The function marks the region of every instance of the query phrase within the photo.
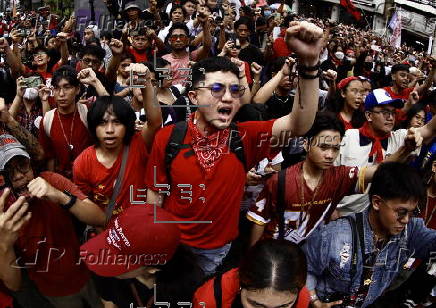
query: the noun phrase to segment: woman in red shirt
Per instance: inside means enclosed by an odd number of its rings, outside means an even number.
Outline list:
[[[193,302],[195,308],[205,307],[210,308],[219,308],[242,307],[246,308],[265,307],[304,308],[309,307],[310,297],[305,285],[307,272],[306,259],[301,249],[295,244],[285,240],[268,239],[257,242],[249,251],[239,267],[226,272],[209,280],[198,289],[194,295]]]

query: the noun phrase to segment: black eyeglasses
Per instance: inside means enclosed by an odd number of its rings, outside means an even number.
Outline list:
[[[374,113],[378,114],[382,114],[385,119],[388,119],[389,117],[390,116],[395,117],[396,113],[396,112],[394,109],[393,111],[387,110],[383,110],[381,111],[371,111]]]
[[[226,90],[226,86],[220,83],[215,83],[210,86],[201,87],[197,87],[194,89],[201,89],[203,88],[210,89],[212,97],[220,98],[225,95]],[[229,86],[229,90],[232,97],[235,98],[239,98],[243,96],[245,92],[246,88],[243,86],[235,84]]]
[[[415,217],[419,217],[421,213],[419,206],[417,206],[414,210],[410,211],[407,211],[409,210],[403,208],[397,209],[396,210],[392,209],[384,199],[383,202],[385,205],[396,213],[398,220],[403,220],[406,216]]]

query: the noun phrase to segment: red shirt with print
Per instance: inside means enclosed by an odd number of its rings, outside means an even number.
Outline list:
[[[165,195],[163,207],[172,213],[176,220],[183,221],[203,221],[203,223],[180,223],[179,227],[182,233],[181,240],[183,244],[203,249],[212,249],[220,247],[235,239],[238,234],[238,226],[240,207],[246,180],[246,172],[243,166],[234,153],[230,151],[227,145],[215,168],[213,175],[209,177],[200,166],[195,154],[191,155],[192,148],[183,148],[172,162],[169,180],[166,173],[167,167],[165,161],[165,150],[174,125],[170,125],[162,129],[157,133],[146,171],[146,183],[148,188],[156,191],[169,191],[169,195]],[[270,140],[274,120],[268,121],[245,122],[237,124],[242,141],[247,166],[248,170],[270,153]],[[192,138],[189,128],[182,144],[191,144]],[[170,189],[166,188],[165,184],[170,184]]]
[[[308,187],[302,175],[302,169],[303,161],[286,169],[285,201],[286,205],[285,212],[285,237],[288,236],[295,238],[290,232],[294,230],[298,230],[299,237],[307,237],[324,218],[329,218],[336,207],[337,203],[345,196],[350,195],[355,193],[357,184],[359,171],[357,167],[335,166],[325,170],[319,186],[313,190]],[[277,238],[279,219],[276,206],[277,202],[278,174],[274,174],[267,182],[259,196],[255,205],[251,207],[247,215],[248,219],[260,225],[266,225],[264,234],[264,238]],[[300,215],[303,211],[310,214],[307,216]]]
[[[236,297],[240,292],[239,268],[235,268],[222,274],[222,280],[221,284],[222,288],[222,308],[231,308],[234,301]],[[214,282],[215,278],[212,278],[202,285],[195,293],[193,299],[193,307],[196,308],[206,307],[209,308],[215,308],[217,307],[215,299],[214,290]],[[300,290],[298,295],[298,299],[296,303],[291,307],[295,308],[309,308],[310,298],[309,291],[305,287]],[[200,302],[206,303],[201,305]]]
[[[69,114],[62,114],[56,109],[50,132],[50,137],[46,134],[44,126],[44,119],[40,122],[39,137],[39,141],[44,150],[46,160],[55,159],[55,171],[62,174],[68,178],[72,178],[72,164],[82,151],[91,145],[91,137],[87,128],[80,118],[77,108],[74,116],[74,112]],[[69,144],[73,144],[73,148],[71,151]]]
[[[31,280],[33,280],[41,293],[47,296],[66,296],[78,293],[91,277],[84,262],[80,262],[80,244],[75,232],[70,213],[56,204],[46,200],[38,199],[31,199],[29,203],[29,211],[33,214],[30,220],[21,230],[20,235],[14,246],[17,256],[17,263],[21,266],[25,267]],[[61,191],[67,190],[82,200],[86,199],[85,195],[69,180],[54,172],[42,172],[39,176],[43,178],[53,186]]]
[[[121,150],[116,161],[111,168],[107,168],[97,160],[95,146],[91,146],[82,152],[74,162],[73,173],[73,179],[76,185],[93,201],[98,204],[103,211],[108,204],[112,195],[115,182],[118,176],[122,160],[123,150]],[[136,202],[144,204],[146,200],[145,177],[147,161],[149,154],[147,150],[145,142],[139,131],[132,138],[130,145],[129,154],[126,166],[124,178],[120,192],[117,197],[111,220],[115,219],[117,215],[130,205]],[[130,190],[132,190],[132,197],[130,197]]]

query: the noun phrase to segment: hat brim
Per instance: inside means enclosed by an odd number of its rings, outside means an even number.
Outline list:
[[[400,109],[404,107],[404,101],[401,99],[392,99],[394,100],[389,100],[379,104],[375,106],[374,107],[382,105],[390,105],[396,108],[396,109]]]
[[[15,148],[17,147],[6,150],[3,154],[2,152],[2,158],[0,161],[0,170],[4,170],[5,165],[14,157],[17,156],[23,156],[29,159],[31,159],[30,158],[29,154],[20,148]]]
[[[84,261],[88,268],[99,276],[108,277],[115,277],[134,270],[146,265],[142,262],[138,261],[138,255],[135,256],[131,255],[121,254],[108,244],[106,238],[109,232],[109,228],[102,233],[91,239],[81,246],[80,251],[80,259]]]
[[[127,12],[127,10],[133,8],[138,10],[140,11],[142,10],[138,7],[140,6],[134,5],[130,6],[126,6],[128,7],[124,8],[123,13]]]

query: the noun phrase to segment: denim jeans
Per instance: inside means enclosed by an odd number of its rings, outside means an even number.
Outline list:
[[[203,271],[206,276],[214,275],[217,267],[221,264],[223,260],[227,255],[231,247],[231,242],[221,247],[214,249],[204,249],[192,247],[187,246],[196,257],[198,264]]]

